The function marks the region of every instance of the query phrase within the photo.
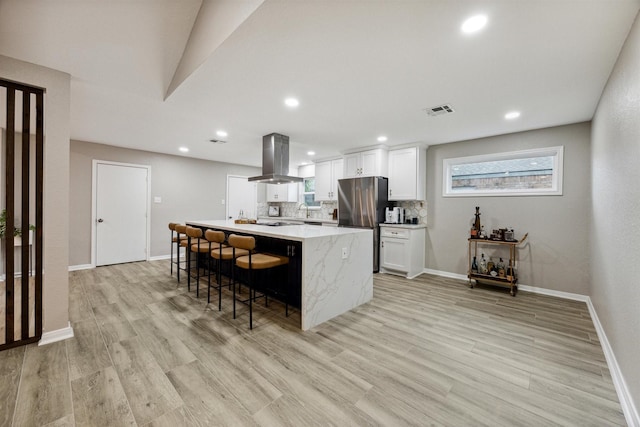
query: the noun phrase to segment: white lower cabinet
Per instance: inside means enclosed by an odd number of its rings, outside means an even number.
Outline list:
[[[422,273],[424,268],[425,241],[426,229],[424,226],[390,226],[380,225],[380,272],[400,275],[410,278],[416,277]]]

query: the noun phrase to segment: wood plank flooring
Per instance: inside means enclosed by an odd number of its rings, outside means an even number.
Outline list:
[[[254,315],[254,330],[248,330],[248,310],[241,304],[238,319],[233,319],[230,293],[224,290],[222,311],[217,311],[217,294],[207,306],[205,290],[198,299],[170,275],[168,260],[118,265],[70,273],[70,315],[75,338],[41,347],[33,345],[0,352],[0,426],[76,425],[81,426],[171,426],[213,425],[248,426],[361,426],[482,426],[613,426],[626,424],[586,304],[523,292],[513,298],[503,288],[479,286],[472,290],[462,281],[425,275],[413,280],[379,274],[374,277],[374,298],[371,302],[306,332],[299,331],[299,313],[284,317],[284,307],[274,300],[268,309],[259,304]]]

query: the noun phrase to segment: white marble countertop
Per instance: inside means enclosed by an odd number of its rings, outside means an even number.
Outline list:
[[[379,225],[382,227],[398,228],[409,229],[418,229],[427,228],[427,225],[423,223],[421,224],[399,224],[383,223]]]
[[[279,217],[259,216],[258,218],[259,220],[280,221],[287,221],[310,222],[316,222],[326,224],[336,224],[336,226],[339,221],[325,218],[315,218],[311,217],[307,218],[299,217],[285,217],[283,216]]]
[[[279,226],[271,226],[256,224],[237,224],[232,220],[188,220],[186,224],[202,227],[208,227],[228,231],[236,231],[236,232],[303,242],[308,239],[312,239],[361,233],[372,233],[371,229],[352,228],[340,227],[325,227],[314,225],[308,225],[302,224]],[[286,220],[282,217],[271,217],[269,221],[279,221]]]

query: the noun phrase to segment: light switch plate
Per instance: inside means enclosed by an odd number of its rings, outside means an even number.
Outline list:
[[[162,203],[162,197],[160,196],[154,196],[154,203]]]

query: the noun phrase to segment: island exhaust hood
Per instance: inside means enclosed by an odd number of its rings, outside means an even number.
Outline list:
[[[274,184],[303,182],[302,178],[288,175],[289,171],[289,137],[278,133],[273,133],[268,135],[263,136],[263,152],[262,175],[248,178],[248,181]]]

